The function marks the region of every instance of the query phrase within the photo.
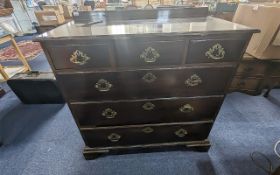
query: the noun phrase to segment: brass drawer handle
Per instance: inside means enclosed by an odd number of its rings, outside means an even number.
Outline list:
[[[154,82],[157,78],[153,73],[149,72],[145,74],[142,78],[145,82],[150,83]]]
[[[154,129],[150,127],[146,127],[142,129],[143,132],[147,134],[151,133],[155,130]]]
[[[147,111],[150,111],[154,109],[155,107],[155,105],[154,104],[150,102],[145,102],[147,103],[143,104],[142,108]]]
[[[102,117],[103,116],[109,119],[114,118],[115,118],[117,114],[118,113],[110,108],[106,108],[102,113]]]
[[[100,81],[99,79],[95,85],[95,88],[101,92],[105,92],[110,90],[112,88],[112,84],[106,80],[104,79],[100,79]]]
[[[191,87],[196,86],[202,83],[202,79],[196,74],[192,74],[194,75],[190,75],[192,76],[186,80],[185,83],[188,87]]]
[[[218,60],[223,59],[225,55],[225,51],[221,44],[218,43],[214,45],[205,53],[205,57],[206,56],[211,59]]]
[[[78,50],[77,50],[73,52],[70,58],[70,61],[75,64],[82,65],[86,64],[87,62],[90,58],[91,57],[89,57],[84,53]]]
[[[194,109],[190,104],[186,104],[179,108],[180,111],[184,113],[189,113],[194,111]]]
[[[181,138],[186,136],[188,133],[185,129],[182,128],[178,130],[175,132],[175,135]]]
[[[156,61],[160,56],[160,55],[154,48],[150,47],[147,48],[141,53],[140,58],[142,59],[147,63],[151,63],[156,62]]]
[[[115,133],[111,133],[107,138],[112,142],[118,142],[121,138],[121,136],[119,134]]]

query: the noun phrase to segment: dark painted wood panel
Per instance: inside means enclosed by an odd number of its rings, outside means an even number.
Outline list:
[[[191,67],[176,69],[177,68],[150,70],[128,71],[119,72],[93,73],[77,73],[57,74],[57,79],[61,88],[66,96],[67,99],[71,101],[86,101],[109,100],[148,98],[148,99],[155,98],[180,97],[212,95],[220,95],[224,94],[225,88],[234,70],[234,66],[221,66],[219,67]],[[100,87],[104,87],[110,87],[105,91],[100,91]]]
[[[73,114],[78,119],[80,126],[112,126],[117,125],[140,124],[156,123],[175,122],[200,121],[204,120],[213,119],[215,118],[217,111],[218,111],[223,100],[223,96],[214,96],[212,97],[179,98],[163,99],[140,100],[132,101],[121,101],[99,102],[82,102],[78,103],[70,104],[70,108]]]
[[[202,39],[192,40],[189,42],[188,51],[186,62],[187,63],[201,63],[222,62],[230,62],[239,61],[241,58],[244,51],[244,47],[246,46],[247,41],[245,38],[244,40],[238,39],[228,39],[222,38],[224,39]]]
[[[110,60],[110,55],[113,51],[111,48],[110,44],[94,44],[84,45],[81,41],[79,42],[75,41],[75,44],[69,45],[65,42],[61,45],[49,46],[48,50],[50,54],[53,64],[56,69],[74,69],[95,68],[106,68],[111,67]]]
[[[119,146],[146,144],[172,142],[189,141],[202,140],[207,139],[209,132],[212,126],[212,122],[204,122],[206,123],[186,124],[183,123],[179,124],[153,125],[146,126],[144,125],[129,127],[105,128],[99,128],[84,130],[82,129],[81,131],[84,137],[85,141],[89,147]]]

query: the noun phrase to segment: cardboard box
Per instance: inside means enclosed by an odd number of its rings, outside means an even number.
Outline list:
[[[58,13],[60,12],[57,11],[35,11],[35,15],[37,19],[40,26],[52,26],[61,24],[65,22],[64,16]]]
[[[280,46],[280,32],[279,30],[273,42],[272,41],[272,45],[276,46]]]
[[[64,12],[62,5],[44,5],[43,8],[44,11],[57,11],[60,13],[58,14],[63,14]]]
[[[280,46],[278,45],[279,41],[279,32],[280,22],[279,18],[280,14],[280,6],[276,5],[266,4],[239,4],[237,10],[233,19],[233,22],[256,28],[261,30],[261,32],[253,35],[247,48],[246,52],[255,57],[261,59],[280,59]]]
[[[12,14],[13,12],[13,7],[10,1],[11,0],[0,0],[0,17],[4,16],[8,16]]]
[[[64,15],[65,19],[71,19],[72,18],[72,14],[73,10],[72,6],[65,5],[61,6],[63,7]]]
[[[91,6],[80,6],[79,10],[82,11],[92,11],[92,10]]]

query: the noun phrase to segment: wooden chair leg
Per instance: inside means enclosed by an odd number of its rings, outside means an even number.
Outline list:
[[[31,71],[31,69],[26,59],[22,53],[17,45],[16,40],[15,42],[14,38],[11,38],[11,40],[12,44],[16,51],[19,57],[19,59],[20,59],[27,70],[27,71]]]
[[[6,73],[2,65],[0,63],[0,74],[3,76],[4,80],[8,80],[9,78],[8,74]]]

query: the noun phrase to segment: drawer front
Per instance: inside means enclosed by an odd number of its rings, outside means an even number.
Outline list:
[[[57,79],[60,86],[67,99],[71,101],[87,101],[108,100],[131,99],[137,99],[179,97],[193,96],[214,95],[219,95],[224,94],[225,88],[235,68],[230,66],[228,67],[223,67],[191,68],[156,70],[131,71],[119,72],[95,73],[57,74]]]
[[[188,49],[187,53],[188,52],[187,56],[186,63],[199,63],[220,62],[228,62],[237,61],[241,58],[246,44],[246,40],[242,40],[228,39],[229,40],[221,39],[212,39],[206,40],[200,39],[202,40],[190,40]]]
[[[112,51],[109,45],[104,44],[84,45],[78,44],[76,45],[54,46],[48,48],[55,69],[74,69],[95,68],[101,68],[110,67],[110,54]]]
[[[241,63],[238,68],[236,74],[238,76],[248,77],[253,76],[264,76],[266,71],[267,65],[264,63]]]
[[[107,102],[99,103],[101,102],[78,103],[70,104],[70,107],[73,114],[78,120],[81,126],[110,126],[119,125],[140,124],[174,122],[178,122],[199,121],[213,119],[215,118],[217,111],[218,111],[223,100],[223,96],[215,96],[213,97],[182,98],[164,99],[143,100],[133,101],[121,101]]]
[[[148,66],[163,65],[177,65],[182,64],[182,62],[184,55],[186,40],[164,41],[156,41],[152,42],[138,41],[137,39],[129,40],[120,40],[115,44],[116,52],[116,56],[117,58],[116,63],[118,67]]]
[[[110,128],[108,127],[89,129],[80,129],[83,135],[87,146],[92,147],[98,147],[121,146],[133,145],[144,144],[161,143],[170,142],[179,142],[190,141],[203,140],[207,138],[209,134],[210,130],[212,126],[212,121],[192,124],[181,123],[179,124],[168,124],[164,125],[160,124],[154,125],[135,125],[119,127],[114,127]]]
[[[261,88],[261,86],[263,79],[251,78],[247,78],[235,77],[232,82],[231,85],[230,89],[233,90],[245,90],[258,91],[259,88]]]

